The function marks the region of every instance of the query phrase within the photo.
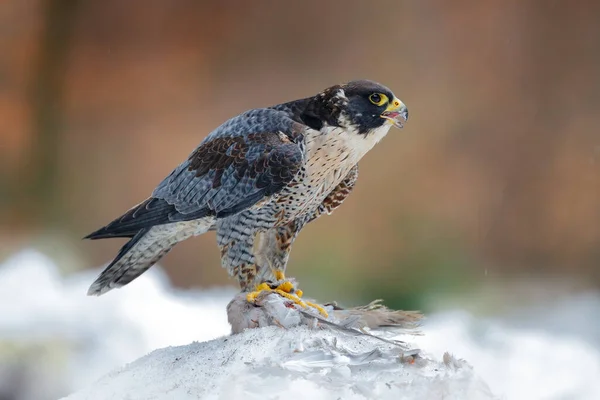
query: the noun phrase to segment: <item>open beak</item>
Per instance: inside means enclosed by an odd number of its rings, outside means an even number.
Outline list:
[[[408,120],[408,110],[404,103],[397,98],[394,98],[389,104],[387,108],[380,116],[385,119],[398,128],[402,129],[404,125]]]

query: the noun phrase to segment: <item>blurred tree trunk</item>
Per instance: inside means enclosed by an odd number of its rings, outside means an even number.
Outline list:
[[[21,209],[33,214],[25,218],[35,225],[48,224],[55,225],[64,215],[60,202],[58,187],[58,174],[59,144],[63,127],[63,97],[71,35],[79,0],[49,0],[45,2],[43,27],[40,38],[41,43],[36,64],[36,71],[30,98],[32,110],[33,126],[33,138],[30,151],[29,163],[25,172],[25,182],[21,182],[23,189],[18,204]]]

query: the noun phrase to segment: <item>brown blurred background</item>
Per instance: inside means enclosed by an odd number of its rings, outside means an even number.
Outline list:
[[[288,272],[300,278],[307,293],[350,301],[384,297],[396,305],[422,307],[422,293],[457,293],[492,282],[583,281],[585,286],[600,286],[600,1],[558,1],[283,1],[103,0],[3,0],[0,7],[0,253],[4,256],[22,247],[37,246],[72,267],[97,266],[110,260],[122,244],[119,240],[86,242],[79,239],[141,201],[216,125],[245,110],[313,95],[327,86],[357,78],[373,79],[390,87],[409,107],[411,120],[403,131],[395,130],[361,162],[360,179],[355,192],[333,216],[322,218],[304,229],[293,250]],[[189,288],[231,283],[220,266],[214,233],[179,244],[162,262],[175,284]]]

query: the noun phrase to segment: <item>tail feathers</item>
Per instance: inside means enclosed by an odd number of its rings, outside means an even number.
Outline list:
[[[138,231],[136,230],[135,230],[131,232],[109,233],[103,232],[105,228],[102,228],[102,229],[94,232],[82,238],[85,239],[89,239],[94,240],[99,239],[122,238],[132,238],[136,235]]]
[[[184,214],[180,213],[173,205],[162,199],[150,197],[143,202],[133,207],[120,217],[114,220],[104,227],[97,230],[84,237],[84,239],[100,239],[124,237],[132,238],[141,230],[163,225],[163,226],[178,222],[190,221],[207,217],[210,213],[209,208],[202,208],[198,210]]]
[[[172,249],[177,243],[185,238],[162,230],[160,225],[159,227],[145,228],[138,231],[121,249],[115,258],[105,269],[94,282],[90,287],[87,294],[98,296],[104,294],[112,289],[121,287],[131,282],[147,270]]]
[[[84,237],[84,239],[99,239],[125,237],[133,238],[140,230],[169,222],[168,217],[169,212],[174,208],[162,199],[150,198],[133,207],[121,216],[108,224]]]

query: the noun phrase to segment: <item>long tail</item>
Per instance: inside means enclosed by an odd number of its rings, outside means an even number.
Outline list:
[[[115,258],[98,277],[89,288],[88,295],[94,295],[98,296],[104,294],[112,289],[121,287],[129,283],[141,275],[172,249],[179,241],[187,239],[191,235],[174,235],[171,229],[164,229],[165,225],[160,225],[141,229],[123,246]]]
[[[121,249],[115,258],[98,277],[88,290],[88,295],[101,295],[114,288],[122,287],[135,279],[146,271],[173,248],[177,243],[195,235],[203,234],[214,226],[214,218],[201,213],[191,213],[183,215],[176,210],[174,206],[162,199],[150,197],[104,227],[88,235],[84,239],[101,239],[123,237],[131,238]]]

